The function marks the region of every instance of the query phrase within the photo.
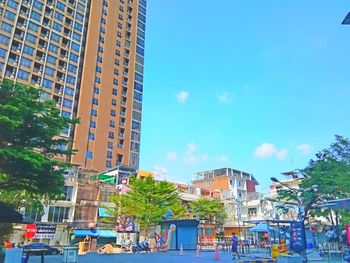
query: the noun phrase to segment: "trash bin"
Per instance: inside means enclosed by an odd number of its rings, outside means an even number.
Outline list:
[[[6,249],[5,252],[5,258],[4,262],[6,263],[10,263],[23,262],[23,258],[22,260],[23,254],[23,249],[19,248],[12,248],[10,249]]]
[[[77,263],[78,261],[78,247],[64,247],[63,250],[63,259],[62,263]]]

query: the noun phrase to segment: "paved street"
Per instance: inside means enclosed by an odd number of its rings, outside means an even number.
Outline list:
[[[88,254],[90,255],[79,256],[78,263],[97,263],[95,262],[104,263],[112,262],[125,263],[148,263],[146,262],[155,263],[175,263],[208,262],[234,262],[231,255],[222,253],[219,254],[219,260],[214,260],[215,252],[202,252],[197,258],[195,251],[185,251],[183,256],[179,255],[179,252],[150,253],[134,254],[118,254],[108,255]],[[47,256],[45,259],[45,263],[62,263],[62,256]],[[40,257],[33,257],[28,263],[40,263]]]
[[[196,257],[195,251],[185,251],[183,255],[179,255],[179,252],[150,253],[134,254],[113,254],[105,255],[91,254],[79,256],[78,263],[108,263],[110,262],[123,263],[175,263],[210,262],[237,262],[235,263],[244,262],[256,262],[251,260],[257,260],[254,255],[247,256],[243,256],[240,261],[236,260],[232,261],[232,255],[220,252],[219,255],[219,260],[214,260],[215,252],[202,252],[199,257]],[[333,263],[338,262],[345,262],[338,258],[329,258],[331,259],[325,258],[321,259],[316,252],[309,254],[309,262],[319,262],[317,263],[325,262],[329,262]],[[45,259],[45,263],[61,263],[63,256],[47,256]],[[32,257],[28,263],[40,263],[40,257]]]

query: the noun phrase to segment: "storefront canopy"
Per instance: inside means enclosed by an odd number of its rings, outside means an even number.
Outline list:
[[[34,223],[34,220],[28,217],[23,215],[10,207],[0,202],[0,223],[16,223],[29,224]]]
[[[102,207],[98,208],[98,213],[99,217],[110,218],[111,218],[114,216],[112,215],[110,213],[109,214],[106,208],[100,208]]]
[[[96,230],[84,229],[80,229],[78,230],[74,230],[74,233],[76,237],[84,237],[88,236],[95,237],[114,238],[118,237],[117,236],[117,232],[112,230]]]

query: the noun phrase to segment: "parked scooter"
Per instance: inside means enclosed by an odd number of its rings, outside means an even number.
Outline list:
[[[121,247],[121,251],[124,253],[130,252],[131,250],[132,244],[131,243],[129,244],[122,244]]]
[[[135,253],[143,252],[143,251],[147,252],[151,252],[149,245],[147,241],[142,241],[142,242],[138,244],[134,243],[132,244],[131,249],[132,252]]]

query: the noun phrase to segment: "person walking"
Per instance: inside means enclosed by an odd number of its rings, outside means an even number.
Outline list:
[[[239,241],[238,237],[235,233],[234,231],[232,234],[231,252],[233,257],[233,259],[235,259],[235,255],[239,256],[238,257],[239,260],[240,258],[240,256],[238,252],[238,241]]]

